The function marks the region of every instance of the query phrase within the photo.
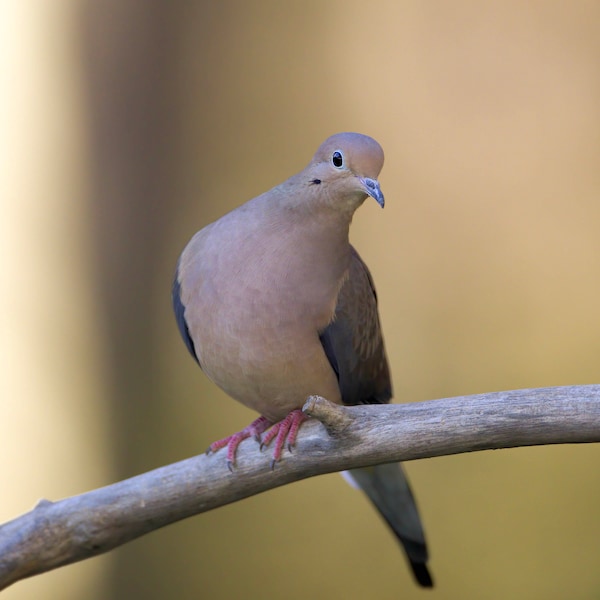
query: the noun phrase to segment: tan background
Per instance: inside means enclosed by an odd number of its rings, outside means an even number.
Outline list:
[[[201,375],[178,336],[170,308],[170,280],[178,253],[194,230],[302,168],[326,135],[351,129],[375,136],[387,152],[381,181],[387,202],[384,213],[371,201],[357,213],[352,235],[376,280],[398,401],[411,401],[504,389],[599,382],[600,371],[600,4],[593,2],[239,2],[202,3],[39,1],[1,3],[0,16],[2,359],[0,418],[1,521],[28,510],[41,496],[56,500],[199,453],[213,440],[244,426],[255,416],[220,393]],[[171,526],[104,556],[14,585],[2,599],[317,598],[417,598],[426,593],[415,588],[396,543],[361,496],[335,475],[292,485]],[[443,599],[600,599],[600,448],[564,446],[481,453],[421,461],[408,466],[427,527],[437,588],[429,596]]]

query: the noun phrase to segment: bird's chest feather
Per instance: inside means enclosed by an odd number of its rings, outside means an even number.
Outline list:
[[[337,384],[319,339],[319,333],[332,321],[339,291],[347,270],[345,258],[325,261],[322,249],[311,246],[301,232],[291,232],[284,241],[280,235],[258,237],[249,234],[226,240],[221,234],[213,240],[198,238],[199,248],[189,248],[194,254],[193,268],[186,272],[183,302],[185,306],[194,306],[193,312],[186,309],[186,319],[201,366],[209,377],[232,396],[265,414],[259,403],[263,399],[270,398],[269,410],[273,409],[273,402],[302,404],[307,394],[316,393],[328,394],[335,401]]]
[[[216,235],[207,241],[202,261],[199,293],[204,297],[203,302],[218,313],[223,322],[245,331],[253,328],[281,330],[300,322],[307,328],[321,329],[329,323],[333,315],[338,293],[349,264],[349,257],[327,255],[326,240],[321,236],[311,241],[303,228],[296,227],[283,232],[274,226],[270,228],[261,227],[259,231],[251,228],[242,235],[234,236],[224,241],[222,235]]]

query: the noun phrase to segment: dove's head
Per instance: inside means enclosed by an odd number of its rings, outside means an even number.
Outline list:
[[[303,173],[305,184],[309,184],[313,192],[323,196],[329,203],[353,212],[369,196],[375,199],[380,206],[384,207],[384,197],[377,179],[382,168],[384,160],[383,148],[372,138],[358,133],[340,133],[330,137],[320,146],[312,160]]]

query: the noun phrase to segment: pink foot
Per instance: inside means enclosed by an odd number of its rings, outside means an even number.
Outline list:
[[[272,422],[265,417],[261,416],[244,429],[232,435],[212,443],[205,453],[209,454],[215,452],[227,445],[227,465],[229,470],[233,473],[233,467],[235,463],[235,457],[238,446],[245,438],[253,437],[257,442],[261,443],[261,434],[271,426]]]
[[[299,408],[291,412],[281,421],[274,424],[264,437],[261,444],[261,449],[269,445],[272,440],[275,439],[275,443],[271,465],[271,469],[274,469],[275,464],[280,460],[284,445],[287,446],[288,451],[292,452],[292,447],[295,445],[299,428],[302,423],[308,418]]]

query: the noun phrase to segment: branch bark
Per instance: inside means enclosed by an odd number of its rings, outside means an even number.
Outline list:
[[[92,491],[55,502],[43,500],[32,510],[0,527],[0,590],[21,579],[100,554],[168,524],[288,483],[316,475],[386,462],[404,461],[480,450],[547,444],[600,442],[600,385],[589,385],[499,392],[408,404],[346,407],[335,405],[319,397],[310,397],[303,410],[314,418],[303,425],[296,448],[271,470],[269,457],[251,439],[242,443],[234,472],[230,474],[223,454],[201,455]]]

